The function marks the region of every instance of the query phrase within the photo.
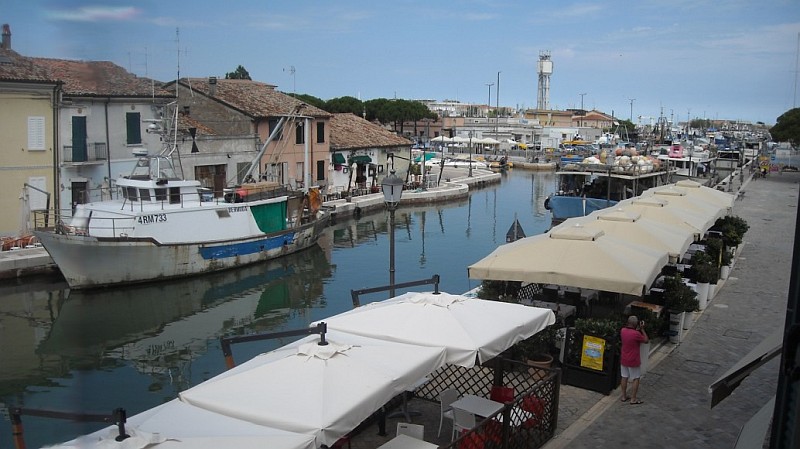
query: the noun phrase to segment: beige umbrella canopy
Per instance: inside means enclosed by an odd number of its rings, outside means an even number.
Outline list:
[[[689,180],[682,180],[675,183],[675,186],[684,189],[688,195],[701,198],[712,203],[717,203],[728,208],[732,208],[735,200],[735,196],[703,185],[697,182]]]
[[[643,290],[651,285],[669,259],[667,253],[643,246],[606,234],[602,230],[575,225],[554,229],[548,233],[525,238],[501,246],[483,259],[468,267],[469,277],[475,279],[518,281],[534,283],[546,283],[615,292],[639,296],[643,294]]]
[[[607,235],[616,237],[631,243],[647,247],[678,257],[685,253],[689,246],[694,240],[694,232],[689,229],[670,226],[654,219],[642,217],[642,213],[632,210],[626,210],[622,208],[613,208],[596,211],[584,217],[570,218],[556,228],[560,228],[579,224],[589,229],[600,229]]]
[[[643,192],[642,197],[653,196],[667,200],[671,205],[697,212],[699,214],[704,214],[709,216],[713,216],[715,220],[729,214],[731,206],[727,206],[718,200],[696,195],[690,195],[686,189],[670,185],[649,189]]]
[[[697,240],[715,223],[716,218],[703,213],[688,209],[682,209],[669,201],[660,197],[649,195],[623,200],[616,204],[614,208],[634,211],[644,217],[659,221],[672,227],[681,228],[695,235],[695,240]]]

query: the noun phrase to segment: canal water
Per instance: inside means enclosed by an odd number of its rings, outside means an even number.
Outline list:
[[[388,285],[389,257],[388,213],[381,212],[350,220],[340,220],[329,227],[317,247],[273,262],[183,281],[88,292],[70,291],[61,279],[45,278],[0,284],[0,402],[13,406],[76,412],[107,413],[122,406],[130,416],[177,397],[178,393],[222,372],[225,366],[219,343],[219,336],[300,329],[315,321],[352,308],[351,290]],[[479,281],[468,279],[467,268],[503,243],[515,216],[528,236],[547,231],[550,225],[549,212],[543,208],[544,198],[553,191],[554,173],[517,170],[504,173],[500,183],[473,191],[467,199],[429,206],[400,208],[395,214],[396,283],[430,278],[434,274],[441,275],[441,291],[461,294],[479,285]],[[105,426],[23,416],[27,447],[38,447],[70,439]],[[241,363],[257,354],[288,343],[291,339],[233,345],[234,360]],[[0,448],[14,447],[9,420],[0,418]],[[387,291],[360,296],[361,304],[388,298]],[[421,286],[412,290],[431,290],[433,286]],[[125,261],[119,261],[119,269],[125,269]]]

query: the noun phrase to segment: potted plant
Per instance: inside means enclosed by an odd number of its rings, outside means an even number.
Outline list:
[[[736,216],[730,215],[718,219],[712,229],[719,231],[722,235],[722,239],[726,246],[733,248],[737,247],[742,243],[744,234],[749,230],[749,226],[743,218]]]
[[[664,278],[664,290],[665,304],[670,314],[670,340],[674,343],[680,342],[682,334],[683,322],[686,312],[691,312],[698,309],[699,305],[696,292],[684,283],[680,275],[675,275],[677,276]]]
[[[716,265],[710,256],[706,253],[702,251],[697,251],[692,258],[692,273],[697,286],[697,298],[700,310],[704,310],[707,304],[709,297],[709,292],[710,284],[717,282],[719,272]]]

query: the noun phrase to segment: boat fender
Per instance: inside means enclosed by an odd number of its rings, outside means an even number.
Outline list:
[[[359,218],[360,218],[362,213],[362,209],[360,207],[356,206],[353,213],[354,217]]]
[[[548,196],[544,201],[544,206],[546,210],[550,210],[550,196]]]

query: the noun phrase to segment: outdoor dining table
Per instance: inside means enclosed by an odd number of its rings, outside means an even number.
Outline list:
[[[466,411],[485,418],[493,415],[502,409],[505,404],[482,397],[470,394],[466,394],[451,404],[451,407]]]
[[[529,304],[535,307],[547,308],[555,312],[563,319],[565,319],[576,314],[576,307],[571,305],[563,304],[552,302],[536,300],[529,300]]]
[[[403,434],[399,434],[399,435],[378,447],[378,449],[435,449],[439,447],[435,444],[431,443]]]

